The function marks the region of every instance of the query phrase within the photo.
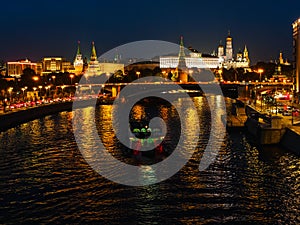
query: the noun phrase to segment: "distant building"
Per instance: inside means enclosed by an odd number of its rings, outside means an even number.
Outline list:
[[[71,62],[65,60],[64,58],[60,57],[46,57],[42,59],[42,75],[44,75],[52,73],[69,72],[71,69],[72,71],[72,66]]]
[[[271,80],[276,81],[276,80],[280,82],[288,81],[287,80],[287,76],[283,74],[282,75],[281,65],[279,62],[275,69],[275,73],[272,76]]]
[[[220,41],[220,43],[218,47],[218,57],[219,57],[223,58],[224,56],[224,46],[222,45],[222,41]]]
[[[222,59],[216,56],[208,55],[203,55],[197,51],[193,49],[190,49],[189,55],[186,55],[182,56],[183,53],[179,54],[176,56],[161,56],[160,59],[160,68],[163,69],[176,69],[181,61],[182,64],[182,60],[180,61],[180,58],[185,60],[185,66],[188,68],[207,68],[214,69],[218,68],[222,66]],[[182,46],[183,42],[181,39],[181,44]]]
[[[230,32],[229,30],[228,35],[226,39],[226,61],[229,61],[233,59],[233,54],[232,41],[232,37],[230,36]]]
[[[114,73],[119,70],[121,70],[124,75],[124,64],[120,63],[104,62],[102,62],[100,63],[97,57],[96,50],[94,43],[93,41],[92,43],[92,50],[90,60],[87,66],[87,68],[85,72],[84,73],[87,77],[90,76],[98,76],[102,74],[105,74],[110,73],[108,74]]]
[[[83,73],[84,67],[84,63],[80,48],[80,43],[78,40],[78,46],[77,51],[73,65],[74,66],[74,70],[72,72],[76,75],[81,75]]]
[[[98,76],[102,74],[101,71],[99,62],[97,58],[96,50],[94,42],[92,42],[92,48],[90,60],[88,64],[87,70],[86,70],[84,74],[88,77],[91,76]]]
[[[283,58],[283,54],[284,53],[280,52],[279,59],[279,64],[284,65],[288,65],[286,66],[290,65],[290,64],[286,58],[286,60],[285,62]]]
[[[293,30],[293,46],[294,64],[293,64],[295,71],[295,75],[294,83],[296,92],[299,92],[300,90],[300,18],[299,18],[292,24]]]
[[[118,63],[110,63],[106,62],[108,63],[99,63],[101,73],[114,73],[119,70],[124,74],[124,64]]]
[[[224,56],[224,47],[220,42],[220,45],[218,47],[218,57],[222,58],[223,64],[222,62],[222,67],[230,69],[231,68],[249,68],[250,64],[249,52],[246,46],[245,45],[243,53],[240,49],[239,51],[236,55],[236,57],[234,57],[233,50],[233,46],[232,41],[233,43],[233,39],[231,36],[229,31],[226,40],[226,53]]]
[[[27,68],[29,68],[35,71],[36,74],[37,72],[37,63],[34,63],[30,61],[27,59],[23,60],[22,60],[14,62],[7,62],[7,75],[10,76],[18,78],[23,74],[23,70]]]

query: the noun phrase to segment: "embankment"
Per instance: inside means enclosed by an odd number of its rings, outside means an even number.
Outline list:
[[[61,103],[56,103],[39,106],[38,107],[26,108],[26,109],[8,113],[0,115],[0,131],[4,131],[8,129],[35,119],[41,118],[45,116],[50,115],[64,111],[71,111],[73,106],[73,102],[59,102]],[[76,101],[75,107],[78,108],[82,108],[91,106],[95,106],[95,100],[91,99],[92,100],[88,100]]]
[[[72,108],[72,102],[61,102],[63,103],[58,103],[46,105],[43,105],[38,107],[26,108],[26,109],[13,112],[4,114],[0,116],[0,131],[3,131],[23,123],[39,118],[49,115],[64,111],[70,111]]]

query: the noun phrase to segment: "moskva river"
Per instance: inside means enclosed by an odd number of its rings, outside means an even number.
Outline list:
[[[216,159],[205,171],[199,171],[199,164],[210,137],[211,114],[207,101],[204,97],[197,97],[192,99],[197,109],[197,113],[186,111],[187,118],[180,118],[174,107],[163,102],[138,104],[132,109],[131,120],[142,124],[153,116],[159,116],[165,121],[167,132],[162,144],[163,149],[148,155],[133,151],[119,143],[115,135],[111,119],[113,105],[102,105],[95,109],[91,107],[76,110],[76,112],[63,112],[32,121],[0,133],[0,203],[0,224],[34,224],[38,223],[81,224],[89,223],[102,224],[225,224],[300,224],[300,158],[278,147],[258,147],[249,135],[241,131],[227,133],[225,137],[213,137],[222,144]],[[172,153],[172,148],[177,145],[180,134],[185,136],[184,146],[188,146],[195,139],[199,138],[191,158],[176,174],[161,182],[150,185],[136,187],[116,183],[95,172],[83,157],[82,151],[88,151],[94,140],[86,135],[80,150],[75,140],[74,133],[89,134],[92,125],[88,122],[95,119],[81,121],[80,127],[71,125],[75,113],[79,123],[81,115],[87,117],[91,114],[95,111],[98,135],[107,149],[116,159],[131,165],[144,166],[144,173],[140,178],[141,182],[156,178],[156,173],[148,166],[167,159]],[[200,131],[196,138],[190,131],[198,120]],[[127,172],[112,167],[111,172],[121,176]],[[185,104],[185,99],[180,99],[174,104]],[[184,133],[179,132],[181,127],[185,128]],[[215,97],[216,105],[220,99]]]

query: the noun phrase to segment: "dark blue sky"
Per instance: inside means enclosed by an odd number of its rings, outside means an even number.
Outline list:
[[[276,2],[271,0],[261,1],[254,0],[250,1],[205,1],[195,0],[180,1],[176,0],[170,1],[135,1],[113,1],[91,0],[75,1],[66,0],[56,1],[42,0],[22,1],[17,0],[1,2],[0,18],[1,23],[0,44],[0,59],[7,60],[15,60],[27,57],[35,62],[46,56],[62,56],[72,61],[76,52],[77,41],[81,40],[82,53],[89,58],[91,42],[95,40],[98,56],[119,45],[138,40],[161,40],[178,43],[179,37],[183,34],[186,47],[191,46],[200,51],[208,53],[216,50],[220,40],[224,43],[229,28],[233,39],[233,45],[235,52],[246,44],[253,62],[262,60],[266,61],[277,58],[281,49],[285,58],[292,59],[292,30],[291,23],[300,16],[300,1],[296,0]]]

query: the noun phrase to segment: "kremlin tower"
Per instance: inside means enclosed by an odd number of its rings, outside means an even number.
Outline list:
[[[188,82],[187,66],[186,65],[185,56],[183,40],[183,37],[181,36],[180,44],[180,48],[178,57],[179,57],[178,61],[178,65],[176,69],[177,77],[178,81],[183,82],[183,83]]]
[[[80,49],[80,41],[78,41],[78,44],[77,53],[75,57],[74,64],[74,71],[75,75],[81,75],[83,72],[83,64],[84,66],[82,55]]]
[[[218,57],[223,57],[224,55],[224,46],[222,45],[222,41],[220,41],[220,43],[218,47]]]
[[[226,60],[229,61],[233,59],[233,54],[232,41],[232,37],[230,36],[230,32],[229,30],[228,35],[226,39]]]
[[[226,47],[225,56],[224,53],[224,47],[220,44],[218,48],[218,56],[222,62],[222,66],[228,69],[231,68],[249,68],[250,64],[249,52],[246,46],[246,44],[243,52],[242,53],[241,48],[236,55],[235,57],[233,54],[233,49],[232,38],[229,30],[226,40]]]
[[[90,60],[88,64],[88,67],[86,72],[85,73],[85,74],[87,77],[92,76],[97,76],[101,75],[101,71],[99,62],[97,58],[96,49],[93,41],[92,43],[92,50]]]

